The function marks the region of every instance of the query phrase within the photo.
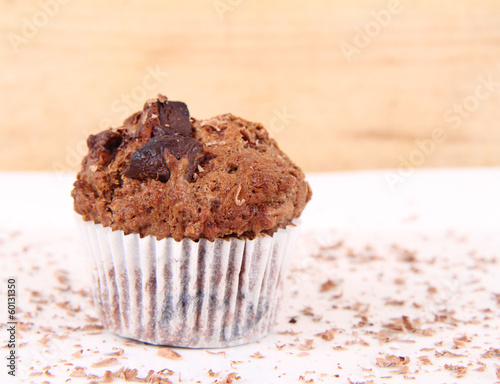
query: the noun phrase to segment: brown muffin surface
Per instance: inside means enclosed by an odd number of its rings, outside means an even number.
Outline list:
[[[222,115],[206,120],[191,119],[185,103],[169,101],[161,95],[156,99],[147,100],[143,110],[127,118],[122,126],[89,136],[87,143],[90,150],[84,159],[72,192],[75,210],[84,219],[130,233],[156,236],[158,240],[169,236],[179,241],[186,237],[194,240],[205,238],[210,240],[231,236],[250,238],[264,234],[271,234],[289,224],[298,217],[311,197],[311,191],[302,171],[281,151],[262,125],[244,120],[230,114]]]

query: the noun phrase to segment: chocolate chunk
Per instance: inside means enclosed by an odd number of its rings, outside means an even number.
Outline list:
[[[152,137],[178,134],[185,136],[191,135],[192,129],[190,118],[189,111],[185,103],[179,102],[173,102],[167,101],[163,102],[158,99],[156,100],[149,100],[144,106],[143,112],[141,112],[141,119],[131,120],[127,119],[127,123],[142,120],[138,133],[138,136],[150,138]]]
[[[132,156],[129,164],[124,173],[126,177],[143,181],[151,178],[164,182],[168,181],[170,174],[164,152],[168,148],[170,152],[178,161],[186,154],[189,163],[185,174],[186,180],[191,181],[198,165],[197,156],[202,150],[200,144],[191,136],[192,130],[188,108],[184,102],[171,102],[163,98],[147,101],[144,108],[147,119],[141,126],[139,136],[150,138],[148,142],[137,150]]]
[[[161,138],[162,142],[163,142],[165,147],[169,149],[171,154],[179,160],[185,155],[193,154],[194,155],[201,151],[201,147],[195,139],[188,136],[173,135],[169,136],[165,136]]]
[[[110,129],[98,133],[97,135],[90,135],[87,140],[87,145],[89,149],[91,149],[97,146],[101,147],[107,151],[111,151],[117,148],[121,144],[122,140],[122,136],[118,133]]]
[[[121,134],[110,129],[109,129],[96,135],[90,135],[87,140],[87,145],[89,149],[94,151],[96,157],[97,157],[99,166],[105,166],[109,164],[115,156],[116,150],[121,144],[123,140],[123,138]]]
[[[185,136],[191,135],[192,129],[190,118],[189,111],[185,103],[179,102],[171,102],[167,101],[163,102],[158,99],[153,101],[149,100],[144,106],[143,112],[141,112],[142,122],[138,132],[140,136],[150,138],[156,136],[160,136],[177,134]],[[128,118],[126,122],[138,122],[139,119],[128,121],[132,118]]]
[[[162,182],[167,182],[170,176],[170,171],[167,164],[164,153],[164,146],[161,138],[152,138],[144,145],[132,154],[130,162],[124,172],[124,176],[133,179],[144,181],[148,179],[158,180]]]
[[[168,135],[177,134],[185,136],[189,136],[191,134],[192,130],[190,119],[189,111],[186,104],[182,102],[168,101],[164,103],[158,101],[158,109],[160,126],[155,127],[153,135]]]
[[[174,135],[155,137],[151,138],[146,144],[141,147],[132,155],[130,163],[124,173],[126,177],[143,181],[150,178],[164,182],[169,181],[170,173],[164,153],[165,149],[169,149],[170,153],[179,160],[185,155],[187,155],[189,163],[186,171],[185,176],[188,181],[192,179],[198,164],[196,158],[202,149],[199,143],[193,138],[188,136]]]
[[[200,144],[193,138],[188,136],[186,137],[176,137],[177,135],[167,137],[167,140],[170,141],[167,145],[172,155],[174,155],[179,160],[182,156],[186,155],[188,159],[188,165],[185,174],[186,180],[191,181],[197,168],[200,160],[196,156],[202,152],[202,148]]]

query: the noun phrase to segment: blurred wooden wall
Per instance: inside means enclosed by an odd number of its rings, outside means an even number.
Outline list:
[[[142,107],[144,100],[161,92],[172,99],[186,101],[193,117],[204,118],[228,112],[265,124],[287,153],[307,171],[395,168],[407,161],[416,166],[461,166],[500,165],[500,3],[494,0],[468,1],[339,1],[242,0],[174,1],[41,0],[20,2],[0,0],[0,170],[76,169],[85,149],[85,139],[89,133],[120,122],[129,114]],[[445,135],[435,140],[438,131]]]

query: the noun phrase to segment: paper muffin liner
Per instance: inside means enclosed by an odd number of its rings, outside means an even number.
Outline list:
[[[171,238],[157,240],[153,235],[142,238],[136,234],[128,234],[79,219],[87,249],[88,266],[93,280],[92,295],[100,319],[104,327],[122,336],[153,344],[197,348],[212,348],[238,345],[258,340],[269,333],[274,324],[279,299],[298,230],[297,221],[269,236],[258,237],[252,240],[224,239],[194,241],[187,239],[177,242]]]

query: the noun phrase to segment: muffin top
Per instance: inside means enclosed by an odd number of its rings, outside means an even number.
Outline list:
[[[184,238],[213,240],[227,237],[250,238],[265,234],[271,234],[289,224],[300,215],[311,196],[311,190],[302,172],[280,149],[261,124],[253,123],[229,114],[221,115],[204,121],[190,118],[187,106],[181,102],[170,101],[160,94],[156,99],[147,100],[143,109],[126,119],[121,127],[104,131],[87,138],[88,153],[84,158],[72,192],[75,210],[83,219],[129,233],[138,233],[141,237],[152,235],[159,239],[172,236],[177,242]]]

